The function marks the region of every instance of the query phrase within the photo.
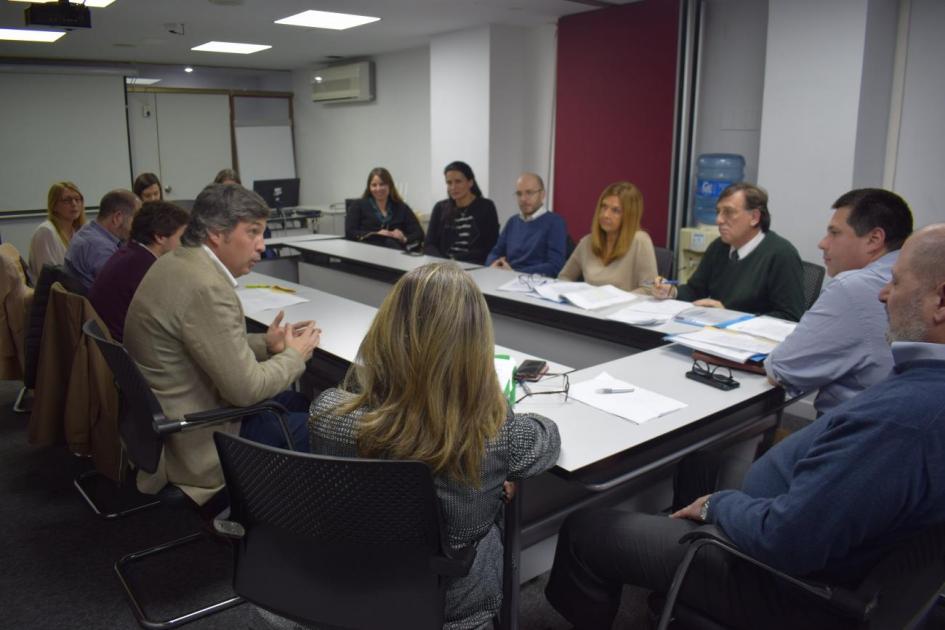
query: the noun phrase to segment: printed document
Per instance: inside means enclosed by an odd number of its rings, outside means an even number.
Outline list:
[[[685,403],[639,387],[613,377],[606,372],[602,372],[591,380],[570,384],[570,397],[614,415],[627,419],[637,424],[643,423],[686,407]],[[632,388],[632,392],[612,393],[601,393],[601,390],[614,390],[618,391]]]
[[[246,315],[274,309],[280,309],[297,304],[307,302],[307,299],[296,294],[265,288],[241,288],[236,291]]]

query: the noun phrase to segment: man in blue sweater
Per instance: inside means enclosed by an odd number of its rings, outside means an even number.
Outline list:
[[[520,211],[519,215],[511,217],[503,228],[495,245],[486,259],[486,265],[526,273],[535,273],[556,278],[565,261],[567,235],[564,219],[543,206],[545,198],[544,184],[540,176],[526,171],[516,181],[516,196]]]
[[[668,518],[613,510],[580,511],[569,517],[559,536],[554,566],[546,593],[552,604],[579,628],[609,628],[617,611],[622,584],[633,584],[665,593],[687,548],[677,542],[682,535],[699,527],[713,527],[745,553],[790,574],[855,586],[892,545],[945,519],[945,224],[937,224],[916,232],[907,241],[879,298],[885,303],[895,367],[891,376],[842,404],[774,447],[751,466],[739,490],[722,490],[703,495]],[[718,558],[719,567],[709,575],[696,575],[693,587],[683,589],[680,601],[729,627],[844,627],[815,606],[797,604],[796,594],[790,589],[763,579],[740,563]]]

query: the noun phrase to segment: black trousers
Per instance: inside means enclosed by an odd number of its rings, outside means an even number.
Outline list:
[[[700,528],[710,528],[717,536],[722,534],[713,525],[701,525],[689,520],[610,509],[577,511],[566,520],[560,533],[546,595],[551,604],[580,630],[610,628],[618,611],[623,584],[630,584],[663,593],[667,591],[687,548],[677,542],[685,534]],[[682,605],[727,627],[751,629],[802,628],[843,628],[845,624],[811,599],[768,577],[757,569],[715,548],[705,547],[692,565],[678,600]],[[728,461],[715,455],[700,455],[680,464],[674,484],[674,504],[680,507],[720,487],[708,487],[724,479],[729,482],[747,469],[744,462]]]

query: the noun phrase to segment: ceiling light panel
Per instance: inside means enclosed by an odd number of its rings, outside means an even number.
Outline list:
[[[276,24],[290,25],[337,30],[343,30],[378,21],[381,19],[376,17],[321,11],[309,10],[275,21]]]
[[[157,83],[161,81],[161,79],[152,78],[132,77],[125,77],[126,84],[131,85],[152,85]]]
[[[227,53],[238,54],[250,54],[270,49],[271,45],[263,45],[242,43],[211,41],[190,49],[194,51]]]
[[[85,6],[93,8],[103,8],[112,4],[116,0],[84,0],[69,0],[73,4],[85,4]],[[10,0],[17,2],[28,2],[40,4],[53,2],[57,2],[57,0]]]
[[[59,31],[46,31],[26,29],[10,29],[0,28],[0,40],[27,42],[32,42],[51,43],[56,41],[66,33]]]

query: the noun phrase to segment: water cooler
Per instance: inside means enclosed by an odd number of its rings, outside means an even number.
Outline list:
[[[715,223],[716,216],[715,205],[720,193],[730,184],[743,181],[745,161],[742,155],[716,153],[700,155],[697,161],[697,168],[690,227],[683,228],[680,232],[677,261],[677,278],[684,283],[695,270],[709,244],[719,236],[718,229]]]

